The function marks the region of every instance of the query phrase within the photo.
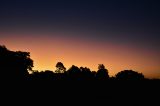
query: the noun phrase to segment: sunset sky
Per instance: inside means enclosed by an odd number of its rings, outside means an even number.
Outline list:
[[[5,45],[8,49],[18,51],[27,51],[31,53],[31,57],[34,61],[34,70],[55,70],[55,66],[58,61],[63,62],[67,69],[72,65],[88,67],[92,70],[96,71],[99,64],[104,64],[109,71],[109,75],[115,75],[116,73],[125,69],[131,69],[136,71],[141,72],[147,77],[154,78],[160,78],[160,7],[158,1],[150,0],[83,0],[59,0],[55,1],[43,0],[0,0],[0,45]]]

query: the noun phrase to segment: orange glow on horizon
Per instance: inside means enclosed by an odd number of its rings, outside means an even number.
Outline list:
[[[112,42],[96,42],[90,41],[87,39],[76,38],[70,37],[65,38],[49,36],[50,35],[35,37],[23,37],[17,34],[15,36],[11,37],[5,37],[5,36],[0,38],[0,44],[4,44],[8,49],[16,51],[20,50],[21,51],[26,51],[31,53],[31,57],[34,61],[34,70],[55,70],[55,66],[58,61],[63,62],[67,69],[73,65],[88,67],[92,70],[95,71],[97,70],[98,64],[104,64],[109,71],[109,74],[112,76],[116,74],[116,73],[125,69],[130,69],[141,72],[147,77],[160,77],[160,73],[159,60],[154,54],[150,53],[147,52],[138,48],[133,48],[126,45],[117,44]]]

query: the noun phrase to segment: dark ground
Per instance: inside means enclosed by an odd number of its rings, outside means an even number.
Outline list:
[[[158,81],[149,80],[145,81],[106,81],[83,81],[63,81],[47,82],[43,81],[28,82],[10,83],[0,88],[5,88],[1,90],[2,101],[1,103],[7,100],[6,105],[11,103],[12,105],[14,104],[27,105],[45,105],[43,106],[50,105],[56,106],[61,105],[82,105],[80,106],[87,105],[95,105],[99,106],[104,105],[104,106],[111,105],[125,105],[129,106],[132,105],[136,106],[143,105],[158,105],[160,99],[159,98],[160,91],[159,86],[160,82]]]

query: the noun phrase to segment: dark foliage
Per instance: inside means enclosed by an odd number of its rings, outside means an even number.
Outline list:
[[[100,80],[105,80],[109,78],[108,71],[108,70],[104,68],[106,67],[102,64],[99,64],[97,73],[96,74],[96,78]]]
[[[0,91],[5,91],[5,96],[12,97],[14,95],[18,96],[17,100],[20,101],[21,98],[26,101],[24,103],[28,100],[35,101],[35,98],[39,102],[45,101],[45,106],[47,102],[55,104],[55,101],[59,101],[58,104],[63,103],[73,102],[74,101],[79,104],[83,102],[89,102],[93,104],[98,103],[97,105],[102,105],[102,103],[109,104],[127,104],[129,102],[135,105],[141,101],[142,104],[147,101],[156,100],[156,96],[159,96],[159,90],[158,86],[160,81],[159,79],[146,79],[143,74],[132,70],[125,70],[117,73],[115,77],[109,77],[108,71],[103,64],[99,64],[98,71],[92,71],[86,67],[78,67],[74,65],[66,71],[65,67],[64,67],[63,63],[59,62],[56,64],[57,72],[55,72],[48,70],[39,72],[37,71],[32,71],[32,75],[27,72],[30,70],[32,70],[33,62],[30,58],[29,52],[22,52],[20,51],[16,52],[8,50],[5,46],[0,46],[0,77],[8,86],[4,85],[5,89]],[[146,100],[142,102],[142,98]],[[10,81],[6,83],[5,81]],[[63,101],[67,100],[67,102]],[[152,104],[156,102],[152,102]]]
[[[121,80],[143,80],[144,79],[144,75],[141,73],[135,72],[137,71],[129,70],[126,70],[122,71],[116,74],[116,79]]]
[[[16,52],[8,50],[5,46],[0,46],[0,66],[1,74],[1,78],[3,78],[3,80],[9,80],[7,79],[14,80],[19,80],[27,78],[28,74],[29,75],[28,71],[31,71],[33,66],[33,62],[31,58],[30,60],[30,54],[29,52],[25,52],[17,51]]]
[[[63,64],[62,62],[58,62],[56,65],[57,70],[56,68],[55,72],[58,73],[63,73],[67,70],[66,69]]]

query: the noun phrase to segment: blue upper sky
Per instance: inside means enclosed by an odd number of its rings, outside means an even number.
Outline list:
[[[60,31],[68,31],[70,32],[75,31],[89,33],[86,37],[94,39],[100,38],[102,40],[108,39],[121,42],[137,43],[142,46],[147,45],[157,49],[160,41],[160,20],[159,22],[160,16],[160,8],[158,0],[0,0],[0,31],[8,31],[12,30],[17,31],[23,30],[27,31],[31,30],[38,31],[55,31],[53,30]],[[77,36],[79,35],[74,35]]]

